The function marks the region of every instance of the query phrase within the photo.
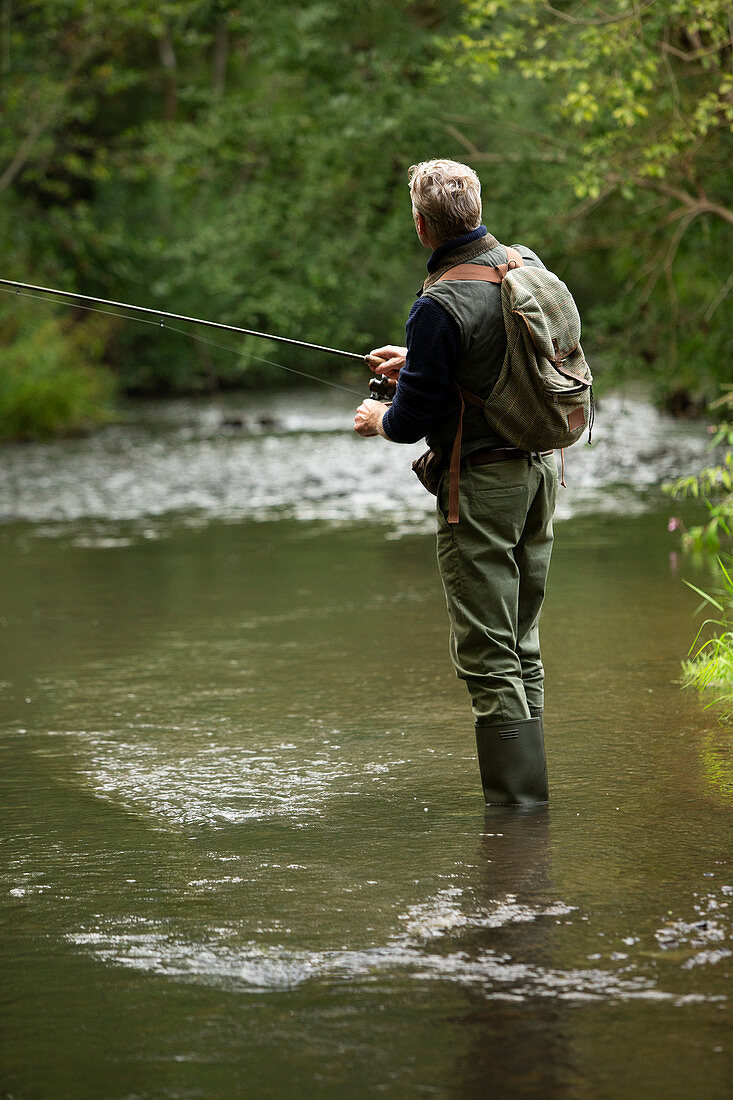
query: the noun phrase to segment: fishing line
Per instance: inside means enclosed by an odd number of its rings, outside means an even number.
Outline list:
[[[127,320],[138,323],[143,323],[170,331],[199,342],[231,353],[231,354],[275,367],[296,375],[355,396],[362,398],[363,393],[268,359],[220,343],[190,331],[165,323],[162,317],[157,321],[91,306],[77,305],[77,307],[87,311]],[[0,285],[0,292],[57,305],[68,305],[68,303],[34,294]],[[319,347],[318,345],[302,344],[307,347]],[[267,338],[265,334],[249,333]],[[319,350],[336,350],[320,347]],[[353,356],[363,361],[363,356]],[[275,337],[268,337],[272,339],[286,339]],[[349,356],[353,353],[341,353]]]
[[[364,356],[358,353],[346,351],[282,336],[248,329],[242,327],[174,313],[164,310],[159,310],[128,303],[61,290],[57,288],[49,288],[17,281],[0,278],[0,285],[26,291],[35,291],[83,302],[93,302],[99,305],[111,306],[122,309],[131,309],[138,313],[143,313],[155,316],[160,320],[167,318],[257,337],[319,351],[364,362]],[[64,301],[57,304],[69,304]]]

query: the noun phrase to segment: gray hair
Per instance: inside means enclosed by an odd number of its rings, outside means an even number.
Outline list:
[[[467,165],[447,159],[436,159],[410,166],[408,174],[413,210],[423,215],[429,232],[436,242],[441,243],[466,234],[477,228],[481,222],[481,186],[477,174]]]

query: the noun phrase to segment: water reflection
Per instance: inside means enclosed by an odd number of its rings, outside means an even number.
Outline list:
[[[467,1034],[468,1058],[464,1052],[454,1068],[454,1084],[450,1094],[460,1097],[483,1097],[510,1081],[513,1096],[561,1096],[566,1082],[565,1069],[569,1056],[561,998],[555,998],[540,1011],[518,991],[514,997],[474,1004],[460,1021]],[[480,860],[484,867],[487,904],[535,906],[541,900],[548,902],[553,892],[551,866],[550,815],[547,807],[514,811],[494,806],[486,811],[485,831],[481,837]],[[550,974],[554,967],[553,951],[554,921],[530,920],[514,925],[498,937],[492,933],[493,949],[511,959],[528,959],[536,970]]]

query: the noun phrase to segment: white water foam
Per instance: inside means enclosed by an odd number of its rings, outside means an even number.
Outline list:
[[[288,518],[344,524],[365,521],[383,522],[393,536],[430,528],[435,503],[413,476],[409,465],[425,445],[391,446],[380,439],[360,440],[351,429],[353,407],[340,393],[325,404],[310,392],[299,397],[289,394],[267,402],[241,399],[247,417],[269,410],[273,422],[265,430],[254,420],[246,431],[222,427],[222,411],[211,405],[179,404],[158,408],[158,423],[115,426],[85,439],[3,448],[0,458],[0,518],[46,524],[37,534],[63,534],[65,526],[92,521],[102,525],[97,534],[79,533],[85,545],[111,549],[131,536],[113,525],[138,524],[137,537],[155,537],[169,516],[191,521]],[[695,470],[706,461],[707,436],[700,424],[675,421],[658,413],[647,401],[610,395],[600,406],[592,448],[580,443],[566,454],[567,489],[560,491],[558,518],[596,511],[629,512],[644,509],[643,495],[663,481]]]
[[[275,737],[269,745],[255,748],[205,738],[206,734],[192,740],[191,753],[181,755],[174,731],[155,726],[155,738],[144,742],[129,740],[119,731],[52,731],[50,736],[69,738],[74,741],[73,758],[75,774],[99,797],[125,809],[153,819],[158,827],[200,825],[223,827],[282,816],[294,828],[326,814],[332,799],[361,796],[376,783],[386,783],[406,761],[388,751],[376,761],[346,760],[338,745],[290,744]]]
[[[724,1002],[725,996],[689,992],[682,994],[659,989],[654,976],[625,969],[584,968],[562,969],[517,960],[488,947],[472,954],[463,949],[449,949],[459,932],[476,929],[493,929],[565,916],[575,909],[559,901],[548,906],[519,905],[511,894],[478,911],[461,910],[458,904],[463,891],[453,887],[409,909],[402,918],[405,930],[395,933],[385,945],[356,950],[312,951],[260,944],[253,940],[237,943],[237,929],[228,927],[209,930],[204,938],[194,941],[166,928],[164,922],[135,917],[82,929],[65,937],[73,945],[90,951],[102,962],[169,977],[249,993],[287,991],[313,980],[330,981],[376,980],[381,976],[403,975],[417,981],[446,981],[479,988],[487,998],[520,1001],[539,997],[578,1002],[602,1003],[640,1000],[677,1003]],[[448,951],[426,951],[425,942],[440,938]]]

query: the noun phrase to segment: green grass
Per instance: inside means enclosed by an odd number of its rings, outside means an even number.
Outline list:
[[[733,579],[722,559],[718,558],[722,581],[720,590],[714,595],[705,592],[690,583],[686,582],[703,600],[701,607],[710,606],[719,613],[716,617],[706,619],[701,626],[690,650],[690,656],[682,663],[684,687],[693,687],[703,694],[712,696],[705,705],[720,708],[720,719],[730,721],[733,717],[733,629],[730,622],[733,617]],[[715,634],[699,645],[702,633],[711,627]]]

